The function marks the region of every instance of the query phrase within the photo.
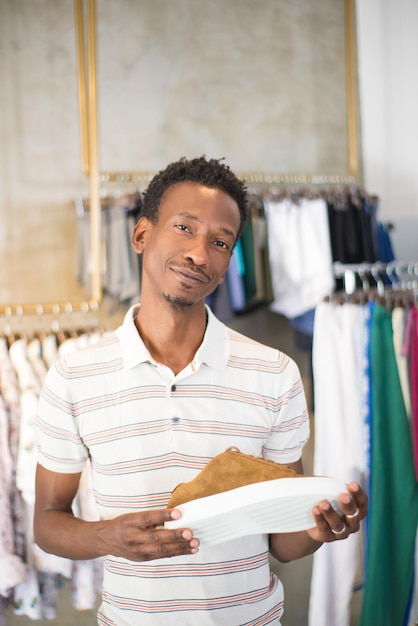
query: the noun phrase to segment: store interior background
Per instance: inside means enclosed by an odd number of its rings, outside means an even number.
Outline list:
[[[181,156],[223,156],[235,171],[282,174],[338,175],[349,174],[346,96],[346,64],[344,34],[346,1],[342,0],[258,0],[230,0],[228,11],[220,10],[221,0],[204,4],[198,0],[125,0],[115,3],[98,0],[98,122],[100,170],[153,172]],[[3,101],[0,122],[0,303],[3,327],[12,324],[16,331],[51,321],[44,316],[8,315],[8,305],[15,313],[19,305],[88,300],[90,285],[81,285],[76,276],[77,234],[75,199],[89,195],[89,180],[82,167],[73,0],[2,0],[0,4],[0,88]],[[356,116],[357,180],[369,192],[379,196],[379,219],[393,223],[393,245],[398,260],[418,260],[418,178],[416,152],[418,141],[418,83],[414,61],[418,56],[418,4],[412,0],[364,0],[356,2],[357,110]],[[264,307],[233,319],[231,325],[290,354],[299,364],[310,395],[308,355],[296,347],[288,321]],[[311,559],[279,567],[286,594],[286,611],[282,626],[306,625]],[[81,315],[89,325],[93,315],[107,330],[119,325],[127,306],[104,295],[98,311]],[[56,624],[95,624],[94,611],[74,614],[65,586]],[[224,64],[232,72],[227,83],[232,91],[225,97],[224,77],[215,70]],[[359,593],[353,595],[352,626],[357,624]],[[34,623],[9,613],[8,624]],[[305,467],[310,470],[312,442],[306,453]],[[177,64],[166,54],[178,52]],[[200,31],[199,22],[214,26]],[[282,19],[274,23],[278,8]],[[209,68],[206,78],[200,68]],[[248,55],[244,64],[239,53]]]

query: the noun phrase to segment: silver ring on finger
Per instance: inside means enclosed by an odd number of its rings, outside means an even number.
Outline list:
[[[346,519],[351,520],[356,519],[358,517],[360,512],[358,508],[357,508],[356,512],[352,514],[347,514],[345,515]]]
[[[335,530],[331,528],[332,533],[337,537],[344,535],[346,533],[347,529],[346,525],[344,524],[342,529],[338,531]]]

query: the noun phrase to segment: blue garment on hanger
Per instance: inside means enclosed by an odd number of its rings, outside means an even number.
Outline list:
[[[378,254],[378,258],[381,262],[385,262],[389,263],[395,260],[395,256],[391,240],[389,229],[387,225],[383,223],[377,223],[377,236]]]

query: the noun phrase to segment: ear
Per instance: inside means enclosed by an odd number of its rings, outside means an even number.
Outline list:
[[[132,235],[131,244],[133,248],[137,254],[142,254],[144,250],[147,237],[151,224],[147,217],[141,217],[134,227]]]

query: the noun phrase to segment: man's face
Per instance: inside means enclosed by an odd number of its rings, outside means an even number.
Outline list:
[[[159,208],[157,224],[152,224],[146,217],[140,220],[134,231],[133,242],[134,249],[143,255],[142,296],[149,290],[156,296],[163,296],[165,300],[179,306],[190,306],[206,297],[221,283],[227,270],[232,251],[240,225],[240,214],[236,202],[225,192],[189,182],[182,182],[170,187],[164,195]]]

